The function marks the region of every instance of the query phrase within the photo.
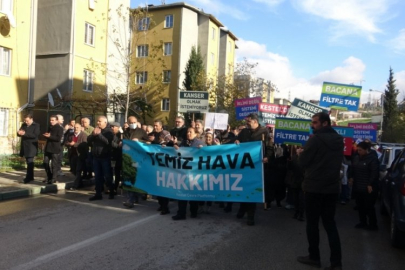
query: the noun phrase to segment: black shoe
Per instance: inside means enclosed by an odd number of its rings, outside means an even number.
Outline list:
[[[255,222],[253,217],[248,217],[247,221],[247,225],[250,226],[256,225],[255,224]]]
[[[379,229],[377,225],[369,225],[365,227],[366,230],[375,231],[377,231]]]
[[[156,210],[158,211],[162,211],[162,207],[160,207]]]
[[[355,225],[355,228],[358,229],[365,229],[367,226],[367,224],[363,223],[359,223]]]
[[[102,196],[100,195],[95,195],[91,197],[90,196],[89,201],[102,200]]]
[[[49,185],[53,184],[53,180],[48,180],[47,183]]]
[[[170,213],[170,212],[167,208],[166,210],[162,210],[160,214],[161,215],[165,215]]]
[[[225,206],[224,202],[220,202],[219,204],[219,208],[224,208]]]
[[[245,213],[239,212],[238,212],[236,216],[238,219],[242,219],[243,218]]]
[[[227,206],[224,208],[224,212],[226,213],[228,213],[232,212],[232,207]]]
[[[176,214],[178,215],[172,216],[173,221],[174,220],[185,220],[186,218],[187,217],[183,216]]]
[[[277,207],[279,208],[283,207],[282,206],[280,202],[277,202]]]
[[[297,257],[297,261],[304,264],[309,265],[316,267],[321,268],[321,264],[320,260],[317,260],[311,259],[309,255],[307,256],[301,256]]]
[[[190,217],[193,218],[197,218],[197,213],[191,213]]]
[[[342,266],[328,266],[330,267],[325,267],[324,270],[342,270]]]

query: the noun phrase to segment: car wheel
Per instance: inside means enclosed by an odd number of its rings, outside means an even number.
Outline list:
[[[399,230],[396,224],[395,219],[395,214],[396,213],[392,212],[391,217],[391,242],[392,246],[400,248],[405,247],[405,232]]]

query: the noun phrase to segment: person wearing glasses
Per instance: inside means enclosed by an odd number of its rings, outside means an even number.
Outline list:
[[[175,127],[170,131],[170,135],[171,135],[173,140],[176,141],[177,139],[177,144],[179,145],[181,144],[183,140],[187,140],[187,128],[185,125],[185,120],[182,116],[178,116],[175,120]]]

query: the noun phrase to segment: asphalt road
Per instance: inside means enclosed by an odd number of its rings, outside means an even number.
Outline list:
[[[57,270],[72,269],[190,269],[198,270],[219,269],[313,269],[297,262],[295,257],[307,254],[307,245],[305,233],[305,223],[292,219],[293,211],[282,208],[273,208],[267,211],[258,208],[255,226],[250,227],[245,224],[246,220],[235,219],[236,206],[232,214],[226,214],[215,203],[210,214],[201,214],[198,218],[172,222],[171,216],[177,210],[177,203],[170,202],[172,214],[160,217],[155,200],[143,201],[132,209],[123,209],[121,196],[109,201],[105,195],[103,201],[88,202],[89,191],[78,191],[32,197],[0,202],[0,269],[20,270],[25,269]],[[380,231],[376,232],[354,229],[357,220],[357,213],[350,204],[345,206],[338,205],[337,221],[342,243],[344,269],[404,269],[405,261],[405,250],[392,248],[389,243],[389,224],[387,219],[379,216]],[[329,248],[325,232],[321,225],[321,245],[322,267],[329,265]]]

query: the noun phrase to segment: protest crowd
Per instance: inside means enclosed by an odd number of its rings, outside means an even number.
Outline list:
[[[146,200],[148,195],[122,184],[123,174],[132,173],[123,171],[123,154],[122,149],[124,140],[136,141],[141,143],[175,148],[192,147],[198,148],[231,144],[241,144],[254,141],[261,141],[263,152],[262,160],[264,167],[264,211],[273,207],[284,207],[292,211],[292,217],[299,221],[307,221],[307,233],[309,245],[309,256],[298,257],[299,262],[316,266],[320,266],[318,219],[322,219],[330,243],[331,253],[331,269],[341,269],[341,254],[340,241],[334,218],[337,203],[345,204],[354,197],[359,216],[359,222],[354,228],[373,230],[378,230],[376,215],[374,207],[378,190],[378,157],[367,140],[357,144],[350,155],[343,155],[343,139],[333,128],[328,114],[321,112],[313,115],[311,125],[313,133],[304,147],[274,143],[272,129],[260,125],[257,113],[251,113],[244,119],[244,124],[236,127],[227,126],[227,130],[217,130],[210,128],[205,128],[202,120],[191,121],[189,126],[185,126],[185,120],[181,115],[175,119],[174,128],[168,130],[160,120],[141,124],[135,116],[130,116],[122,127],[118,122],[108,122],[105,116],[98,117],[95,128],[91,126],[89,118],[82,118],[80,124],[71,119],[65,126],[63,115],[52,115],[49,120],[50,124],[47,132],[42,134],[46,139],[43,164],[47,175],[46,184],[56,183],[59,177],[63,177],[61,166],[64,147],[66,148],[71,173],[75,175],[74,190],[83,188],[83,179],[95,178],[95,193],[89,201],[102,200],[104,192],[112,200],[121,187],[127,196],[122,206],[132,209],[141,199]],[[22,139],[21,155],[26,158],[27,172],[24,184],[34,180],[33,159],[37,153],[39,130],[39,125],[34,122],[32,115],[27,115],[18,134]],[[209,213],[214,204],[212,201],[197,201],[177,200],[178,209],[176,214],[172,216],[172,220],[184,220],[187,216],[187,205],[189,205],[190,217],[194,218],[203,213]],[[247,225],[254,225],[257,203],[240,202],[236,217],[240,219],[247,215]],[[157,209],[161,215],[170,214],[169,205],[173,198],[156,196],[159,205]],[[214,202],[227,213],[232,213],[235,202]]]

